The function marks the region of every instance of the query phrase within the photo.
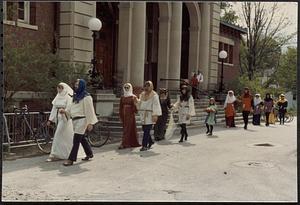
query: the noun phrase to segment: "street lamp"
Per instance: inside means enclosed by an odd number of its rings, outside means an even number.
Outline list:
[[[96,78],[99,74],[96,69],[96,63],[97,65],[96,56],[96,33],[101,29],[102,25],[101,21],[97,18],[94,17],[89,20],[88,25],[89,30],[90,30],[94,33],[92,34],[93,40],[93,59],[91,60],[92,68],[92,72],[91,70],[89,71],[91,79],[91,84],[93,85],[97,83],[97,79]]]
[[[223,76],[224,78],[223,73],[223,67],[224,59],[227,58],[227,52],[224,50],[223,50],[219,52],[219,57],[222,61],[221,68],[221,80],[219,88],[219,92],[222,93],[223,89]]]

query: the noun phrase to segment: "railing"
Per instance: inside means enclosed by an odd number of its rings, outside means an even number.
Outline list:
[[[29,129],[25,126],[25,124],[21,118],[21,116],[17,115],[14,113],[4,113],[3,116],[4,120],[3,133],[4,136],[3,145],[8,145],[9,147],[18,144],[23,143],[28,141],[30,137],[30,133]],[[51,112],[45,112],[45,115],[41,116],[38,112],[29,112],[26,116],[29,123],[32,129],[35,130],[38,128],[38,116],[43,118],[41,119],[46,122],[49,117],[50,113]],[[51,132],[51,129],[48,130]]]

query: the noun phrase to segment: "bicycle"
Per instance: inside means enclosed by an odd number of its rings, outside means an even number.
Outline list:
[[[38,119],[38,128],[33,129],[30,125],[30,124],[27,117],[29,113],[27,105],[25,105],[25,106],[21,108],[16,108],[18,107],[14,106],[14,114],[16,115],[17,121],[17,127],[21,129],[21,134],[25,135],[24,139],[25,138],[26,140],[27,136],[29,137],[28,142],[32,140],[36,143],[39,149],[43,152],[47,154],[49,154],[51,150],[52,138],[49,133],[47,127],[46,122],[48,121],[43,121],[43,116],[46,114],[43,112],[39,112]]]
[[[100,147],[106,144],[108,140],[110,137],[110,131],[107,124],[108,122],[109,121],[99,120],[93,127],[92,131],[88,132],[86,132],[86,135],[88,140],[91,145],[91,146],[96,147]]]

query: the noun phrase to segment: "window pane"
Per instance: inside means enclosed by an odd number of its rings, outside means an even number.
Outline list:
[[[227,58],[224,59],[224,62],[227,63],[229,62],[228,58],[229,60],[229,45],[228,44],[224,44],[224,49],[227,53]]]
[[[18,5],[18,19],[24,20],[25,19],[24,10],[24,5],[25,7],[24,2],[19,2]]]
[[[229,47],[229,63],[232,64],[233,64],[233,47],[231,44]]]
[[[24,20],[24,10],[19,9],[18,12],[18,19]]]

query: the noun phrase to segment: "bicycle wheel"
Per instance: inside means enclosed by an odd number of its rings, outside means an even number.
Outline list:
[[[46,125],[44,124],[42,124],[38,129],[36,133],[35,134],[35,140],[39,149],[43,152],[47,154],[50,154],[51,150],[52,142],[52,138],[47,129]]]
[[[108,127],[105,123],[101,122],[99,122],[95,124],[92,131],[86,133],[87,137],[88,140],[91,145],[91,146],[96,147],[100,147],[104,145],[108,140],[110,136],[110,131]]]

